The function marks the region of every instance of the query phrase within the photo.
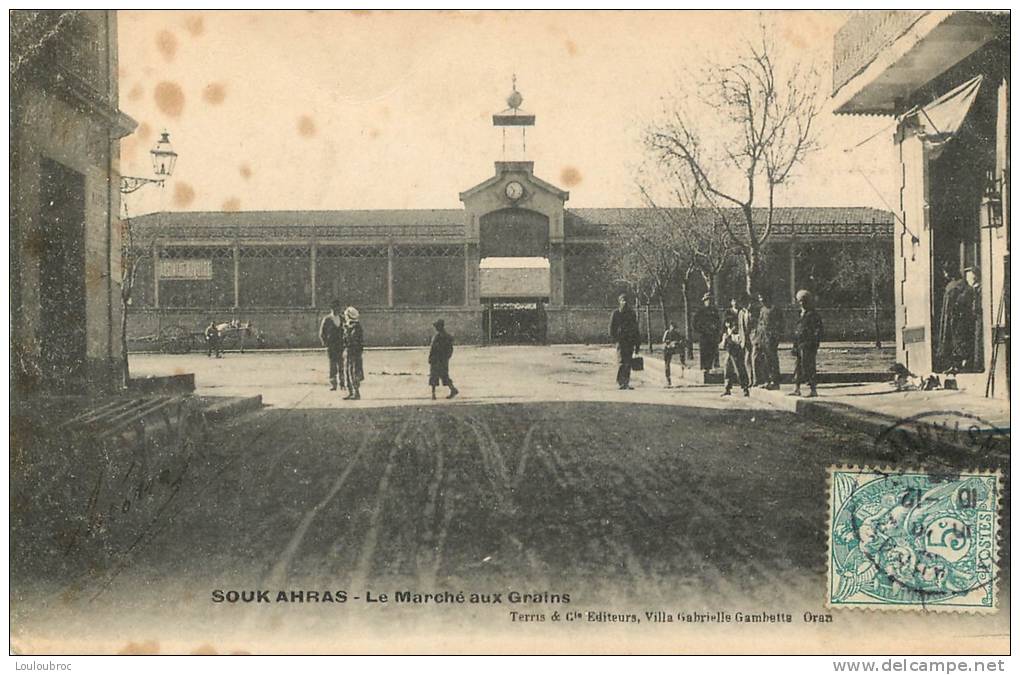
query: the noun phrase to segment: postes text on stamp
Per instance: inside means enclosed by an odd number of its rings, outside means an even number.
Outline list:
[[[829,470],[830,495],[827,605],[831,607],[856,607],[880,609],[924,609],[938,611],[994,611],[998,604],[997,592],[1000,483],[1000,472],[976,471],[941,473],[834,467]]]

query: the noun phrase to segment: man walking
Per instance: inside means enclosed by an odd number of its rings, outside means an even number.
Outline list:
[[[703,306],[694,314],[694,329],[698,336],[699,346],[700,367],[706,374],[712,369],[717,361],[718,353],[718,347],[721,331],[719,315],[712,303],[712,297],[710,293],[706,293],[702,298]]]
[[[795,388],[789,395],[796,396],[801,396],[801,383],[807,383],[809,387],[808,398],[817,396],[816,384],[817,374],[816,361],[817,353],[823,332],[823,326],[820,316],[814,307],[814,298],[810,292],[802,289],[796,293],[796,299],[800,307],[800,313],[794,329],[793,352],[796,358],[794,378]]]
[[[784,326],[782,314],[773,305],[769,296],[766,292],[759,292],[758,299],[761,305],[753,349],[760,354],[761,372],[758,377],[758,384],[770,390],[779,390],[780,372],[778,352],[778,344],[784,332]]]
[[[445,331],[445,323],[442,318],[433,323],[435,331],[430,344],[429,361],[430,370],[429,381],[433,400],[436,400],[436,388],[441,384],[449,388],[448,400],[454,398],[459,392],[453,383],[449,375],[449,361],[453,354],[454,344],[453,337]]]
[[[618,362],[617,383],[621,390],[634,389],[630,385],[630,380],[632,361],[635,349],[640,345],[641,339],[637,316],[629,304],[625,294],[620,294],[619,299],[619,308],[613,311],[609,328],[610,336],[617,346],[617,358]]]
[[[674,355],[678,355],[680,360],[681,368],[686,370],[685,339],[677,328],[676,323],[671,321],[663,336],[663,340],[664,354],[663,353],[665,375],[667,387],[671,387],[671,362]]]
[[[360,316],[358,310],[353,307],[347,307],[344,313],[344,325],[343,334],[346,353],[346,376],[348,393],[344,400],[360,400],[360,382],[364,380],[362,357],[364,344],[363,329],[360,323]]]
[[[320,341],[327,351],[329,366],[330,391],[337,391],[338,384],[341,389],[345,389],[344,378],[344,338],[343,319],[341,315],[341,303],[335,300],[331,304],[331,312],[321,321],[319,335]]]

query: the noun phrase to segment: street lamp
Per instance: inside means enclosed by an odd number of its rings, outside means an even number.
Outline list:
[[[162,187],[166,179],[172,176],[178,155],[173,149],[169,137],[169,132],[163,130],[160,139],[150,152],[155,178],[150,178],[126,176],[121,176],[120,193],[127,194],[136,191],[146,184],[156,184]]]

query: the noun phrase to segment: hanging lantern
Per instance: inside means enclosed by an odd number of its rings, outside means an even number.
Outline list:
[[[152,157],[153,167],[154,174],[161,178],[167,178],[172,176],[177,158],[177,153],[173,150],[168,133],[165,129],[161,134],[160,139],[150,153]]]

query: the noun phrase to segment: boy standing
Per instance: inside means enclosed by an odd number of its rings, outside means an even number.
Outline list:
[[[676,323],[671,321],[663,336],[664,354],[664,367],[667,387],[671,387],[671,363],[673,355],[678,355],[682,369],[686,369],[686,356],[684,350],[684,339],[677,328]]]
[[[207,357],[212,357],[214,352],[217,359],[221,357],[221,350],[220,333],[214,321],[210,320],[209,324],[205,330],[204,335],[207,345]]]
[[[329,365],[329,371],[330,391],[336,391],[338,384],[341,389],[345,389],[344,378],[344,363],[343,359],[344,343],[344,337],[343,320],[341,316],[341,304],[334,300],[331,304],[331,312],[321,321],[319,334],[320,342],[327,350]]]
[[[362,357],[364,343],[363,334],[363,329],[360,323],[360,316],[358,310],[353,307],[347,307],[344,313],[344,345],[346,349],[346,376],[348,393],[344,400],[360,400],[360,382],[364,379]]]
[[[719,347],[725,361],[724,367],[725,389],[722,396],[729,396],[733,385],[738,383],[745,397],[749,396],[749,387],[744,362],[744,351],[740,343],[740,338],[737,325],[729,317],[726,322],[724,333]]]
[[[452,356],[454,345],[453,337],[445,331],[445,323],[442,318],[433,323],[435,331],[430,344],[429,361],[430,370],[429,381],[433,400],[436,400],[436,389],[440,384],[449,387],[448,399],[454,398],[459,392],[453,383],[449,375],[449,361]]]

